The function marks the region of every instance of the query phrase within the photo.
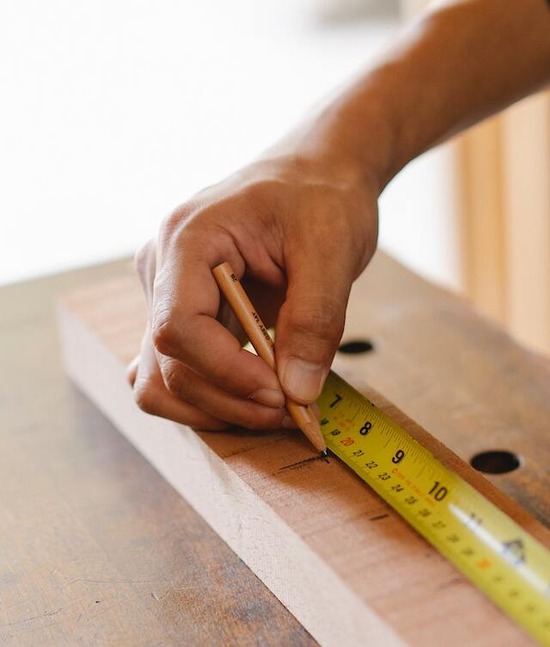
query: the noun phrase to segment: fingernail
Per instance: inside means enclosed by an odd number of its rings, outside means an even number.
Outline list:
[[[277,389],[261,388],[254,392],[249,398],[254,401],[267,406],[275,408],[280,408],[285,406],[285,397],[282,391]]]
[[[283,367],[282,372],[280,376],[281,382],[287,393],[294,399],[305,402],[312,402],[319,396],[325,376],[325,371],[321,365],[316,364],[297,358],[290,358]]]

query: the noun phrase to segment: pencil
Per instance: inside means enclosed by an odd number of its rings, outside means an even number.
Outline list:
[[[260,357],[276,372],[276,367],[273,340],[247,295],[239,279],[227,261],[215,267],[212,271],[220,289],[224,295],[248,338]],[[322,435],[319,423],[311,407],[294,402],[287,397],[286,402],[286,408],[296,424],[319,452],[326,453],[326,444]]]

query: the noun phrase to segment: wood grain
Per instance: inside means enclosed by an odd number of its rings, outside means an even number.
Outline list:
[[[182,645],[188,647],[277,644],[313,646],[316,642],[215,533],[67,379],[61,366],[53,304],[58,293],[124,274],[130,266],[129,260],[85,269],[0,289],[0,421],[0,646],[5,647],[123,646]]]
[[[84,290],[65,299],[61,312],[66,365],[73,379],[90,395],[126,436],[244,560],[322,644],[347,645],[373,644],[396,645],[437,645],[444,634],[449,645],[530,645],[530,641],[344,466],[334,461],[301,462],[312,454],[305,440],[295,433],[199,433],[163,420],[147,417],[136,409],[124,378],[124,367],[138,347],[143,324],[143,304],[134,278],[125,276],[117,281]],[[507,361],[523,391],[535,396],[547,389],[548,366],[525,353],[455,299],[431,287],[380,255],[366,279],[358,284],[349,310],[347,336],[364,334],[367,320],[378,348],[373,355],[391,367],[391,353],[399,353],[399,344],[391,347],[392,331],[406,337],[412,329],[430,350],[417,348],[423,360],[447,361],[444,371],[430,373],[425,361],[417,366],[412,359],[402,360],[393,381],[410,382],[416,401],[420,398],[425,414],[461,422],[465,449],[472,452],[472,439],[482,436],[492,419],[483,417],[467,395],[475,396],[483,406],[499,378],[498,362]],[[550,541],[547,529],[409,419],[369,388],[369,396],[401,423],[547,545]],[[544,490],[518,488],[532,510],[544,519],[548,507]],[[470,383],[461,381],[461,364],[485,377],[485,364],[490,365],[491,378],[477,393]],[[548,398],[540,400],[534,414],[527,405],[522,412],[531,420],[548,419]],[[513,410],[513,398],[508,390],[505,398],[493,412],[505,415]],[[524,446],[527,433],[535,446],[539,428],[523,430]],[[462,405],[457,417],[452,396],[456,388]],[[532,456],[539,456],[544,484],[544,453],[534,448]],[[421,380],[413,381],[421,373],[432,388],[423,393]],[[377,372],[375,361],[362,372],[363,377]],[[511,478],[500,482],[513,490],[515,482]],[[361,368],[361,362],[346,362],[348,368]],[[433,334],[438,325],[444,330],[447,323],[447,333]],[[467,339],[475,328],[476,345]],[[494,347],[502,353],[497,359],[490,354]],[[490,625],[490,634],[479,629]]]

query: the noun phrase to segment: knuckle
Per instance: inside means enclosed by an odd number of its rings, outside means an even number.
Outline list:
[[[156,314],[151,330],[152,341],[155,348],[161,354],[171,356],[173,350],[177,345],[179,337],[178,333],[172,319],[170,311],[165,311]]]
[[[188,400],[188,392],[187,383],[183,374],[183,372],[177,364],[173,362],[170,362],[163,371],[163,377],[164,383],[168,391],[174,396],[180,400]]]
[[[344,324],[344,316],[340,307],[334,302],[327,301],[322,304],[316,304],[309,307],[305,304],[296,312],[292,322],[292,325],[296,332],[307,337],[313,336],[320,340],[330,342],[339,340],[343,332]]]
[[[156,404],[158,399],[157,394],[157,389],[150,379],[141,378],[136,381],[133,389],[134,399],[138,407],[144,412],[155,416],[157,412]]]
[[[166,387],[171,394],[181,399],[180,395],[184,394],[181,382],[182,382],[180,374],[173,362],[170,362],[168,366],[163,368],[165,369],[162,372],[162,378]]]
[[[237,414],[235,424],[244,429],[250,430],[271,429],[280,428],[285,413],[279,412],[265,408],[261,408],[257,405],[247,405]]]
[[[179,206],[162,220],[159,230],[159,240],[166,242],[173,238],[188,220],[193,211],[193,205],[186,203]]]

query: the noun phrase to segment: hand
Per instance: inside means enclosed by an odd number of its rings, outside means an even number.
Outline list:
[[[440,4],[404,34],[381,59],[299,127],[263,159],[183,204],[163,224],[156,244],[151,243],[138,254],[137,265],[148,301],[149,321],[139,359],[128,371],[137,401],[144,410],[203,429],[220,429],[233,424],[251,428],[273,428],[292,424],[284,408],[283,392],[297,402],[310,403],[318,396],[342,333],[347,301],[352,282],[365,267],[375,249],[377,233],[377,199],[381,190],[404,165],[438,142],[547,83],[550,77],[549,11],[540,0],[515,0],[503,11],[499,0],[449,1]],[[243,350],[234,334],[238,329],[222,302],[211,269],[225,260],[237,271],[265,323],[278,326],[275,347],[277,375],[259,358]]]
[[[377,186],[354,168],[340,163],[282,155],[255,163],[221,183],[207,189],[181,206],[162,225],[157,242],[148,243],[137,255],[137,267],[147,300],[149,319],[140,354],[128,370],[137,403],[144,410],[197,428],[215,430],[234,425],[254,429],[295,427],[284,406],[284,393],[299,403],[311,403],[318,397],[341,338],[351,284],[365,267],[374,252],[377,235]],[[226,304],[222,302],[211,269],[226,260],[232,264],[266,325],[276,325],[275,349],[277,376],[260,358],[242,349],[239,328]]]

